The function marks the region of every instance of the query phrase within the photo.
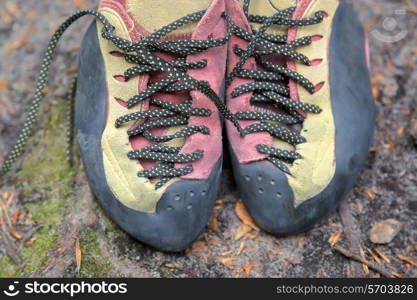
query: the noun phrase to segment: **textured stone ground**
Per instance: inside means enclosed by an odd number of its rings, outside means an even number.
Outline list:
[[[359,245],[364,249],[366,259],[373,260],[366,249],[377,248],[390,259],[391,264],[382,261],[380,265],[405,276],[416,276],[416,267],[409,266],[395,256],[399,254],[416,259],[417,227],[417,113],[416,109],[417,55],[417,16],[416,1],[358,0],[352,2],[368,32],[372,51],[372,75],[378,113],[375,143],[367,166],[343,210],[343,221],[337,212],[310,231],[296,237],[278,238],[253,230],[236,240],[236,233],[243,229],[235,211],[238,197],[228,163],[226,160],[221,194],[214,212],[214,220],[196,244],[184,254],[165,254],[149,248],[131,239],[108,220],[94,200],[89,190],[82,167],[78,161],[72,169],[65,163],[64,104],[63,99],[76,65],[80,39],[89,21],[77,23],[61,43],[53,66],[48,98],[43,106],[42,119],[24,159],[20,163],[19,172],[15,172],[0,181],[0,277],[13,276],[125,276],[148,277],[321,277],[378,276],[371,271],[367,274],[361,266],[353,263],[333,250],[327,240],[338,231],[342,231],[338,244],[354,252]],[[58,25],[79,6],[94,7],[96,1],[65,1],[5,0],[0,2],[0,159],[4,156],[11,145],[25,116],[33,86],[48,39]],[[369,238],[369,230],[375,223],[388,218],[393,218],[403,223],[404,227],[388,245],[374,245]],[[78,240],[82,255],[80,270],[77,270],[75,250]]]

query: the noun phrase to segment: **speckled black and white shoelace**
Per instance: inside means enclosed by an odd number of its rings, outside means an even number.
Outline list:
[[[101,34],[103,38],[110,41],[123,53],[123,57],[128,61],[138,65],[124,72],[125,80],[147,73],[154,72],[166,73],[167,77],[157,82],[150,84],[147,89],[127,101],[127,108],[137,105],[146,99],[150,99],[150,103],[155,109],[128,114],[117,119],[115,126],[120,128],[125,122],[145,120],[140,126],[128,131],[129,136],[142,135],[152,142],[162,143],[179,138],[185,138],[197,133],[209,134],[209,129],[204,126],[187,126],[189,116],[208,116],[212,113],[209,109],[192,107],[192,100],[188,99],[180,104],[173,104],[166,101],[150,98],[157,92],[171,93],[189,91],[198,91],[207,96],[216,106],[223,117],[233,122],[237,128],[241,130],[236,119],[227,109],[223,102],[211,88],[208,82],[196,80],[187,74],[187,70],[206,67],[206,61],[201,61],[189,63],[185,60],[188,55],[199,53],[213,47],[217,47],[227,43],[231,35],[230,29],[228,35],[220,39],[159,41],[162,37],[184,25],[199,21],[206,12],[202,11],[188,15],[166,26],[135,43],[118,37],[115,33],[115,29],[102,14],[93,10],[83,10],[68,18],[59,28],[50,40],[40,71],[30,109],[26,120],[15,144],[3,163],[0,167],[0,176],[4,175],[12,166],[23,151],[34,125],[38,118],[41,103],[44,98],[48,74],[54,51],[60,38],[69,26],[84,15],[91,15],[97,18],[104,26]],[[181,147],[174,147],[158,144],[149,146],[139,150],[128,153],[128,157],[134,160],[145,159],[159,162],[153,168],[139,172],[138,176],[161,179],[156,183],[156,188],[160,188],[172,178],[187,175],[193,171],[191,163],[182,168],[174,168],[175,163],[187,164],[198,160],[203,156],[203,151],[199,150],[189,154],[180,154]],[[149,129],[160,127],[178,126],[183,124],[185,127],[174,134],[166,136],[154,136]],[[71,125],[68,134],[69,145],[72,143],[73,131],[72,127],[73,101],[76,82],[74,81],[70,95],[70,107],[68,115]],[[155,51],[173,54],[179,57],[171,61],[167,61],[154,54]]]
[[[289,59],[301,62],[306,65],[310,64],[309,58],[294,50],[295,48],[312,44],[312,37],[304,37],[287,43],[288,35],[278,35],[268,34],[267,30],[273,25],[280,25],[289,27],[306,26],[317,24],[322,22],[324,16],[323,12],[317,12],[313,18],[303,19],[293,19],[292,16],[297,7],[291,7],[281,11],[277,9],[277,13],[270,17],[254,15],[249,14],[250,0],[245,0],[243,6],[246,16],[250,22],[261,24],[260,29],[251,33],[233,23],[230,17],[225,16],[233,33],[248,42],[247,50],[238,47],[234,49],[236,55],[240,56],[240,60],[227,78],[226,83],[228,87],[234,79],[238,78],[254,80],[254,82],[237,87],[232,93],[233,99],[245,93],[253,92],[253,96],[250,101],[252,105],[270,106],[272,108],[277,108],[284,113],[280,113],[267,109],[260,111],[241,111],[236,114],[237,119],[260,121],[243,129],[243,135],[260,132],[266,132],[273,136],[293,145],[297,145],[305,142],[305,138],[288,127],[292,125],[302,123],[304,118],[300,112],[320,113],[321,109],[316,105],[294,101],[290,97],[289,86],[285,83],[292,79],[313,94],[315,87],[309,80],[298,73],[268,60],[265,56],[273,54],[279,54]],[[261,154],[269,155],[268,160],[285,172],[289,172],[286,163],[292,163],[302,156],[296,152],[281,149],[261,144],[256,147]],[[252,56],[261,68],[254,70],[243,69],[244,65]]]

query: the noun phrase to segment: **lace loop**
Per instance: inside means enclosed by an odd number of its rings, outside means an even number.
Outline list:
[[[278,11],[270,17],[249,14],[250,0],[244,0],[243,9],[250,22],[261,24],[259,29],[250,32],[234,24],[231,18],[225,17],[234,35],[248,42],[246,49],[235,47],[234,52],[240,59],[227,77],[226,83],[228,87],[236,78],[249,79],[254,82],[241,85],[234,89],[231,94],[232,98],[248,93],[253,93],[250,103],[257,106],[258,111],[239,111],[235,115],[238,120],[260,121],[243,128],[243,135],[261,132],[265,132],[276,138],[295,146],[306,142],[306,139],[289,126],[304,122],[304,113],[320,113],[321,109],[317,105],[295,101],[290,96],[290,91],[287,83],[290,79],[303,87],[312,94],[316,91],[313,83],[299,73],[270,60],[266,56],[278,54],[289,60],[297,61],[310,66],[310,60],[304,55],[296,51],[295,48],[310,45],[313,37],[304,37],[288,42],[288,36],[271,34],[266,32],[271,26],[276,25],[291,27],[309,26],[321,23],[324,17],[324,12],[316,12],[312,18],[297,19],[291,18],[297,7],[290,7],[280,11],[270,0],[271,5]],[[257,145],[257,151],[268,156],[267,159],[283,171],[288,173],[289,169],[287,165],[303,157],[295,151],[289,151],[265,145]],[[249,58],[254,58],[260,68],[256,70],[243,69]]]

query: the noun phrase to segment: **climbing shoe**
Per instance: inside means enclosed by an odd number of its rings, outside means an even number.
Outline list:
[[[152,1],[136,0],[102,0],[98,11],[109,21],[110,28],[98,21],[91,25],[85,37],[81,52],[75,107],[75,128],[81,155],[90,184],[98,200],[113,220],[134,237],[161,250],[180,251],[190,245],[202,231],[209,220],[214,202],[218,193],[222,162],[222,129],[219,113],[224,115],[226,111],[223,101],[219,96],[224,82],[228,35],[227,26],[223,14],[225,10],[224,0],[176,1],[175,9],[168,7],[165,0]]]
[[[88,10],[78,12],[63,23],[51,40],[43,62],[30,112],[17,142],[1,167],[1,174],[6,173],[22,152],[38,115],[54,50],[60,37],[73,22],[85,15],[95,16],[95,20],[88,29],[82,44],[78,74],[72,90],[75,100],[69,115],[74,115],[75,134],[89,183],[97,199],[109,216],[127,232],[138,240],[164,251],[181,251],[193,243],[208,222],[219,188],[222,160],[222,132],[221,119],[235,120],[223,102],[227,47],[230,35],[225,18],[225,0],[177,0],[175,8],[169,7],[166,0],[101,0],[98,11]]]
[[[373,133],[375,109],[370,86],[366,40],[362,27],[350,5],[344,1],[330,0],[271,0],[243,1],[229,0],[227,4],[227,21],[233,33],[229,43],[226,83],[228,109],[236,116],[242,128],[242,134],[227,120],[227,131],[234,174],[243,202],[256,222],[267,231],[279,235],[293,234],[306,230],[333,211],[352,189],[359,172],[366,162]]]

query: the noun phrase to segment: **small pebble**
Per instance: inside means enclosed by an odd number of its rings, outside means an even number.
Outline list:
[[[394,219],[387,219],[378,223],[373,226],[370,232],[370,238],[373,243],[380,244],[386,244],[390,243],[402,228],[404,224]]]

